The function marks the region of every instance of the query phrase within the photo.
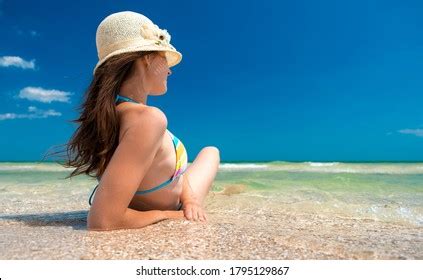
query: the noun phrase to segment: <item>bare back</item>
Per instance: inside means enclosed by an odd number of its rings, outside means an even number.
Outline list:
[[[156,154],[150,167],[139,185],[137,190],[147,190],[162,183],[171,178],[175,170],[176,155],[171,137],[166,131],[163,136],[163,140]],[[179,198],[182,191],[182,175],[165,187],[156,191],[150,193],[139,195],[135,195],[128,207],[138,210],[143,211],[155,209],[164,210],[175,210],[180,202]],[[158,110],[164,116],[160,116],[167,120],[165,114],[156,107],[148,106],[141,104],[135,104],[127,102],[120,104],[116,107],[120,121],[120,128],[119,143],[127,129],[137,121],[137,115],[148,108]]]

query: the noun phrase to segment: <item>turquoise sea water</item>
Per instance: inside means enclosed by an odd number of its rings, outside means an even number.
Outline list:
[[[235,192],[242,194],[237,198],[246,204],[255,203],[255,198],[264,198],[277,204],[295,207],[302,211],[335,213],[355,217],[361,217],[414,224],[419,226],[423,226],[423,163],[345,163],[333,162],[329,163],[307,162],[298,163],[284,162],[271,162],[267,163],[221,163],[212,191],[219,193],[228,188],[229,195],[233,187]],[[65,206],[68,200],[75,201],[76,194],[87,197],[97,181],[86,176],[79,176],[66,180],[62,179],[70,172],[56,163],[17,163],[1,162],[0,167],[0,181],[1,205],[7,205],[11,201],[24,199],[19,195],[26,194],[27,201],[37,197],[42,200],[54,199],[51,203],[60,203]],[[11,214],[14,207],[10,207],[1,211]],[[86,200],[80,199],[79,205],[86,205]],[[31,211],[31,205],[26,205],[24,211]],[[34,210],[38,209],[38,205],[34,205]]]
[[[88,198],[97,181],[85,175],[64,179],[71,171],[55,163],[23,163],[1,162],[0,170],[0,259],[46,259],[101,258],[105,256],[112,258],[148,258],[152,256],[166,258],[168,250],[156,250],[162,241],[180,240],[169,244],[175,257],[197,258],[195,251],[185,251],[185,234],[196,235],[197,248],[202,244],[215,244],[202,253],[203,258],[290,259],[421,259],[423,250],[423,163],[321,163],[317,162],[221,163],[214,183],[206,201],[205,209],[212,221],[205,228],[199,225],[167,222],[133,232],[97,235],[86,232],[86,217],[89,209]],[[142,251],[132,244],[139,244],[143,246]],[[150,238],[157,235],[163,235],[163,239]],[[135,239],[132,243],[118,240]],[[149,238],[147,243],[137,238]],[[102,248],[104,243],[108,244],[108,250]],[[241,245],[244,249],[234,250]]]
[[[236,184],[245,184],[251,196],[265,196],[278,203],[288,205],[292,207],[298,206],[298,211],[323,212],[334,213],[354,217],[371,218],[377,220],[400,222],[423,226],[423,163],[345,163],[333,162],[329,163],[307,162],[301,163],[273,162],[266,164],[226,164],[220,174],[218,183],[225,185],[229,182]]]

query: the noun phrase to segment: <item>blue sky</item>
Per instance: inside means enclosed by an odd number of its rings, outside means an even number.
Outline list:
[[[423,161],[423,145],[423,2],[417,1],[291,1],[40,1],[0,0],[0,92],[2,100],[0,107],[0,161],[38,161],[51,146],[67,143],[76,126],[69,121],[75,119],[82,95],[91,81],[93,69],[98,60],[95,42],[96,28],[103,18],[112,13],[127,10],[142,13],[171,34],[171,42],[183,55],[182,62],[173,68],[166,95],[149,97],[148,104],[162,109],[167,115],[169,129],[184,142],[190,163],[203,146],[213,145],[220,149],[221,161]]]

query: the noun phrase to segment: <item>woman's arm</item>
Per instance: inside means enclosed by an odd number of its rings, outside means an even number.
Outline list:
[[[123,217],[120,224],[119,223],[99,225],[93,224],[89,227],[89,230],[96,231],[105,231],[123,229],[137,228],[141,228],[151,224],[153,224],[166,219],[173,219],[184,218],[183,211],[172,211],[168,210],[164,211],[160,210],[140,211],[135,210],[128,208]]]
[[[136,211],[128,207],[143,178],[150,167],[157,152],[162,144],[167,125],[167,121],[166,117],[160,109],[153,107],[148,107],[132,112],[128,112],[126,116],[126,126],[121,124],[121,127],[129,127],[123,134],[122,138],[102,176],[87,219],[87,226],[89,230],[107,230],[127,228],[139,228],[169,218],[178,217],[176,211],[161,211],[157,210],[147,211]]]

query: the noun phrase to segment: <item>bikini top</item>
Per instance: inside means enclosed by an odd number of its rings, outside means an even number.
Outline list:
[[[167,129],[166,130],[171,137],[174,147],[176,155],[176,163],[175,170],[173,176],[169,180],[158,186],[165,185],[170,182],[176,179],[187,170],[188,157],[187,152],[182,142],[172,133]],[[123,102],[130,102],[139,104],[140,103],[128,97],[120,96],[118,93],[115,100],[116,105],[117,105]],[[138,194],[144,193],[156,190],[157,187],[143,191],[137,191]],[[97,180],[100,181],[101,177],[98,177]]]
[[[181,175],[186,171],[187,167],[188,158],[186,150],[182,142],[167,129],[166,130],[171,137],[173,142],[176,155],[176,164],[174,173],[172,177],[166,181],[159,185],[149,189],[135,192],[135,195],[140,195],[152,192],[162,188],[166,186]],[[139,103],[129,98],[123,96],[117,95],[115,102],[118,106],[118,104],[125,101]],[[88,200],[90,206],[92,204],[93,195],[94,195],[99,185],[99,183],[93,190]],[[97,177],[97,179],[100,183],[101,176]]]

